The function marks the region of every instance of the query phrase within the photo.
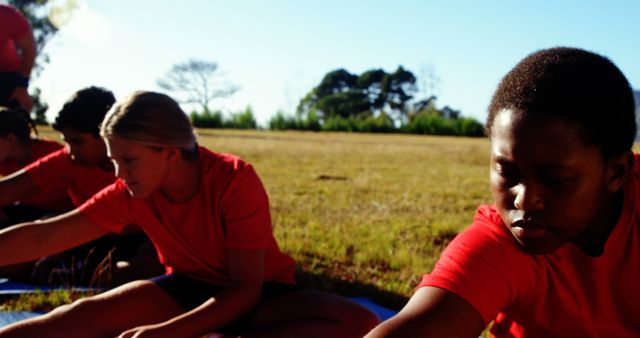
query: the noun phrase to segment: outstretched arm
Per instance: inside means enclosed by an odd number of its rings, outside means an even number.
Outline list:
[[[398,337],[478,337],[485,327],[484,321],[475,308],[454,293],[439,288],[426,286],[419,288],[411,298],[405,307],[395,316],[382,323],[368,334],[365,338]]]
[[[0,179],[0,208],[14,203],[15,202],[33,195],[41,191],[41,190],[23,169]]]
[[[106,231],[92,224],[76,210],[45,220],[19,224],[0,230],[0,266],[30,261],[46,256],[57,253],[87,242],[106,234]]]

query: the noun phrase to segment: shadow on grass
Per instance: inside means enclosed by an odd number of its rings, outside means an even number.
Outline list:
[[[405,296],[384,290],[370,284],[354,281],[347,281],[327,276],[322,274],[318,274],[307,272],[297,269],[295,277],[299,285],[303,287],[308,287],[335,293],[347,297],[367,297],[377,304],[393,310],[398,311],[405,305],[408,300]]]

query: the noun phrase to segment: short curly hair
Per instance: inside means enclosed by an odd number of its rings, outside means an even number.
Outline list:
[[[60,131],[67,129],[71,129],[82,132],[89,133],[99,138],[99,128],[102,121],[109,110],[115,102],[115,98],[112,92],[103,88],[92,86],[78,91],[65,103],[55,119],[53,126],[55,130]]]
[[[494,118],[500,111],[509,110],[514,114],[531,116],[540,115],[557,117],[570,124],[576,126],[585,144],[599,146],[605,159],[631,150],[636,134],[635,104],[632,90],[628,81],[619,69],[607,58],[589,51],[575,48],[558,47],[537,51],[527,56],[505,75],[494,94],[489,107],[485,130],[490,138]]]

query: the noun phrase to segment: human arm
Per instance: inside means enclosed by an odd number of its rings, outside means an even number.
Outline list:
[[[35,62],[35,58],[37,53],[37,46],[31,29],[29,28],[26,33],[14,41],[16,47],[21,50],[21,60],[18,74],[21,78],[21,81],[26,81],[26,83],[19,83],[18,85],[9,97],[10,100],[14,99],[18,101],[22,107],[30,111],[32,107],[32,100],[28,93],[28,80]]]
[[[107,232],[91,223],[76,210],[48,219],[19,224],[0,230],[0,266],[30,261],[65,250],[90,241],[103,235]]]
[[[262,290],[264,265],[264,250],[228,250],[228,262],[231,284],[215,297],[208,300],[196,308],[162,323],[138,327],[120,334],[119,338],[126,338],[133,337],[137,338],[188,337],[195,337],[217,329],[238,318],[257,304]]]
[[[379,325],[366,336],[366,338],[397,337],[478,337],[485,327],[484,321],[475,308],[454,293],[435,287],[424,286],[418,289],[406,305],[398,314]]]
[[[20,170],[0,179],[0,207],[6,206],[20,200],[34,195],[42,191],[42,190],[30,177],[25,170]]]

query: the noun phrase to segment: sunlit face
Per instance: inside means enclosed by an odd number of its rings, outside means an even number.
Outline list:
[[[105,140],[109,157],[112,161],[115,167],[116,176],[123,180],[132,196],[138,198],[145,198],[160,189],[165,182],[169,171],[170,163],[167,152],[167,148],[154,148],[123,138],[113,136]]]
[[[539,117],[524,119],[516,118],[510,111],[504,110],[497,115],[492,125],[491,144],[490,180],[493,196],[502,220],[524,251],[534,254],[543,254],[552,252],[572,240],[585,230],[596,217],[604,197],[607,193],[607,170],[599,147],[583,145],[574,127],[559,119],[551,117]]]
[[[66,146],[72,160],[78,164],[86,166],[97,165],[108,161],[106,149],[103,139],[95,136],[91,133],[83,132],[68,128],[61,131],[63,141],[66,143]]]

